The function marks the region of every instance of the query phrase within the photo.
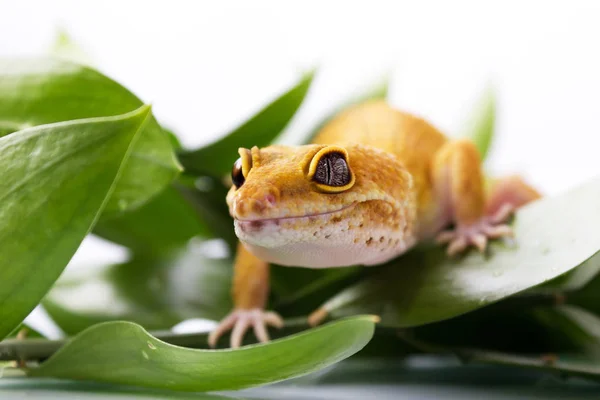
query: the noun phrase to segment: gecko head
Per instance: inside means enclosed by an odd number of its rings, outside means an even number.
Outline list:
[[[275,145],[260,149],[256,147],[250,149],[240,148],[238,160],[234,163],[231,176],[233,184],[227,195],[227,203],[234,222],[236,235],[249,251],[264,261],[284,265],[318,268],[380,263],[397,255],[411,243],[416,209],[411,176],[393,155],[372,147],[361,145],[316,145],[288,146]]]

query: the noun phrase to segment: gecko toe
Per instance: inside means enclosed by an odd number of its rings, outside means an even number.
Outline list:
[[[270,325],[280,329],[284,327],[284,322],[282,318],[277,313],[273,312],[266,312],[263,318],[266,323]]]
[[[513,229],[510,226],[502,224],[504,225],[488,226],[484,227],[483,230],[487,237],[494,239],[506,236],[513,237],[514,235]]]
[[[471,238],[471,239],[472,244],[482,253],[486,251],[485,250],[487,245],[487,238],[484,234],[478,233],[479,234],[474,234]]]
[[[270,340],[267,328],[267,325],[273,326],[277,328],[281,328],[285,325],[283,320],[276,312],[267,312],[262,309],[256,308],[252,309],[235,309],[219,323],[219,325],[209,334],[208,343],[211,348],[215,348],[220,337],[224,335],[227,331],[232,330],[230,338],[230,344],[231,348],[237,348],[241,347],[244,337],[251,327],[254,331],[255,335],[259,342],[266,342]]]
[[[450,243],[447,250],[447,254],[452,257],[453,256],[463,251],[467,248],[468,244],[466,237],[463,236],[459,236],[451,242]]]
[[[510,215],[514,213],[515,209],[513,205],[509,203],[505,203],[492,215],[489,218],[491,223],[494,224],[499,224],[506,221],[510,216]]]
[[[443,231],[436,236],[436,242],[439,244],[445,244],[450,242],[456,238],[456,233],[455,231],[447,230],[448,231]]]
[[[253,323],[253,327],[255,335],[260,342],[263,343],[270,341],[270,338],[264,322],[265,321],[258,320],[254,320]]]
[[[231,348],[240,348],[243,338],[249,327],[251,321],[247,317],[243,317],[237,320],[232,331],[230,342]]]
[[[224,333],[232,328],[236,324],[237,317],[235,313],[230,313],[226,318],[222,320],[219,324],[210,334],[208,339],[208,343],[211,348],[215,348],[217,343],[219,339]]]

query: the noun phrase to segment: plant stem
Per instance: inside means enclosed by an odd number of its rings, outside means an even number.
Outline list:
[[[35,338],[36,339],[10,339],[0,342],[0,361],[24,361],[45,359],[55,352],[65,344],[66,340],[51,340]]]
[[[0,342],[0,361],[43,361],[51,356],[69,341],[69,338],[57,340],[35,338],[33,339],[9,339]],[[194,348],[201,348],[206,347],[208,333],[190,333],[180,334],[169,331],[155,331],[149,333],[154,337],[167,343],[183,347]],[[288,335],[295,332],[309,328],[307,324],[307,317],[289,319],[285,321],[285,328],[274,333],[274,338]]]

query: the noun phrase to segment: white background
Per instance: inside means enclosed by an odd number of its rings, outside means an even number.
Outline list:
[[[497,134],[488,167],[496,174],[519,172],[549,195],[559,193],[600,173],[600,1],[203,1],[28,1],[0,0],[0,56],[43,54],[53,42],[57,29],[62,28],[88,53],[95,66],[153,104],[155,114],[167,126],[179,133],[187,146],[206,144],[235,126],[297,80],[302,71],[317,65],[320,72],[306,102],[282,139],[291,144],[341,100],[388,71],[392,74],[390,99],[394,105],[426,117],[449,135],[458,135],[474,104],[488,86],[494,86],[498,102]],[[87,240],[74,261],[99,263],[124,256],[121,252],[106,252],[99,242]]]

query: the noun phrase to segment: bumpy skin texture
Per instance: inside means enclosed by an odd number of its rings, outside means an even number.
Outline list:
[[[358,264],[373,264],[401,253],[414,243],[416,202],[413,179],[393,155],[372,147],[358,144],[349,144],[344,146],[355,177],[354,185],[350,189],[337,193],[328,193],[321,190],[307,176],[311,161],[320,150],[329,149],[327,145],[311,145],[295,147],[274,146],[261,150],[252,148],[252,165],[245,182],[239,189],[233,188],[227,197],[231,214],[235,216],[235,232],[248,250],[262,260],[283,265],[311,267],[338,267]],[[379,165],[377,169],[372,168],[374,161]]]
[[[392,108],[385,101],[370,101],[348,109],[337,116],[321,130],[310,145],[289,147],[285,146],[272,146],[265,148],[240,149],[242,184],[231,188],[226,198],[240,244],[236,261],[233,294],[236,308],[211,335],[209,342],[214,346],[219,336],[232,327],[231,347],[239,346],[246,330],[251,326],[261,341],[269,340],[264,323],[281,326],[281,318],[263,310],[269,290],[269,263],[310,268],[339,267],[354,265],[377,265],[399,256],[420,241],[434,239],[441,243],[448,243],[448,254],[452,255],[474,246],[483,252],[489,239],[513,234],[503,223],[515,208],[540,197],[539,193],[517,177],[509,177],[497,183],[491,193],[485,193],[480,157],[474,144],[466,140],[449,140],[433,126],[422,119]],[[345,159],[352,177],[351,182],[342,187],[331,187],[315,181],[315,169],[322,157],[329,153],[335,153]],[[308,320],[317,324],[325,315],[318,309]],[[452,229],[444,231],[451,224]]]

